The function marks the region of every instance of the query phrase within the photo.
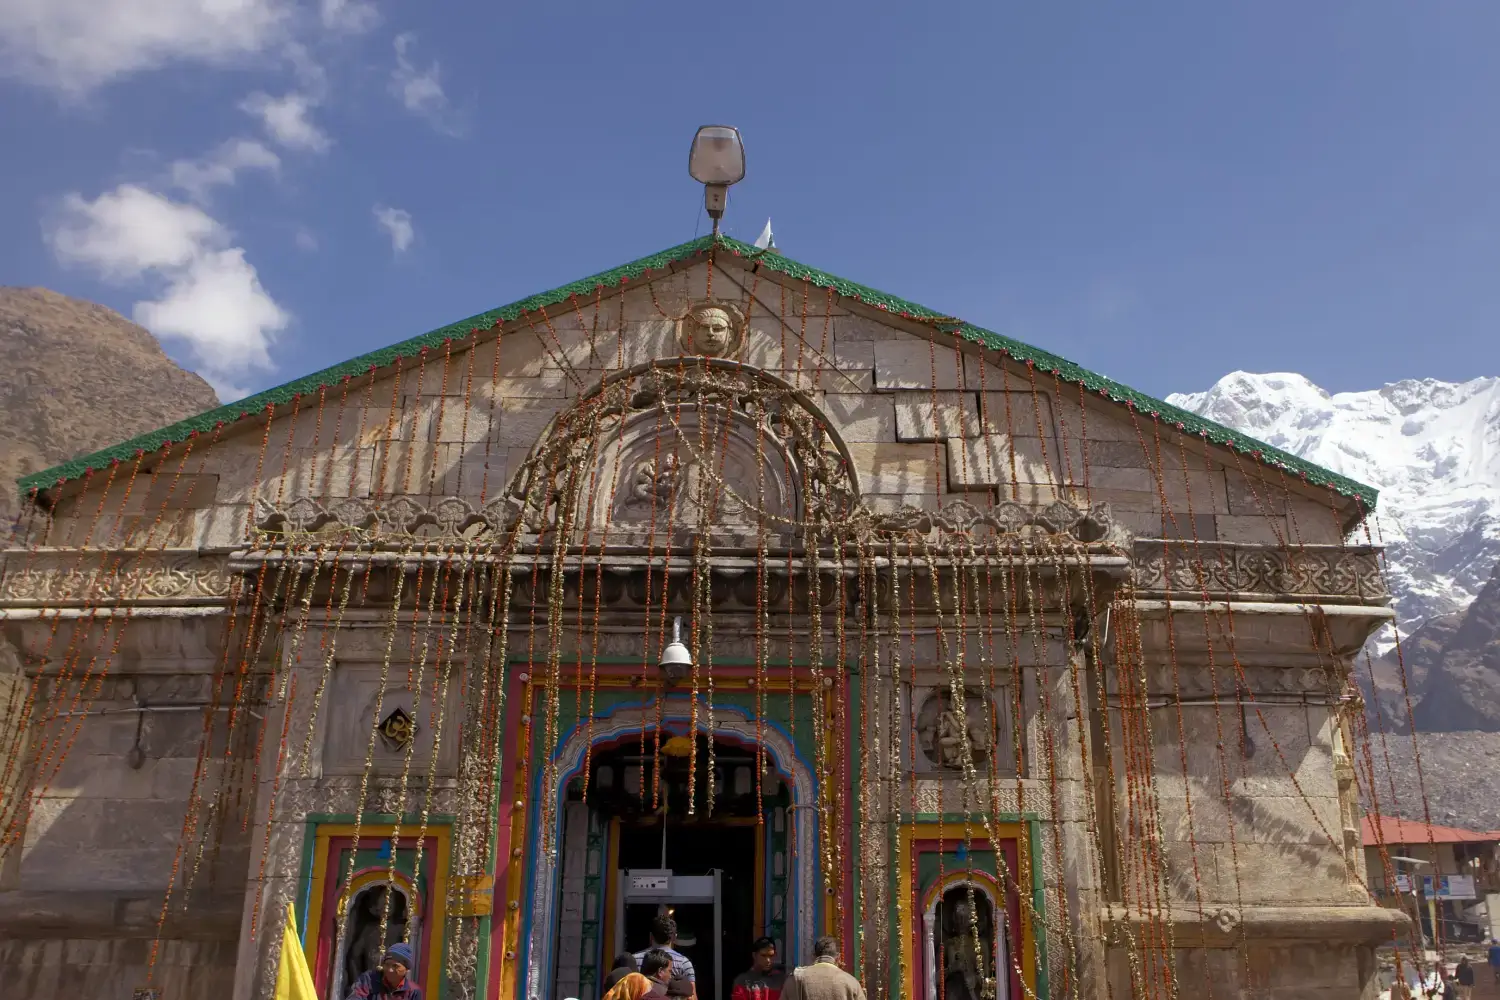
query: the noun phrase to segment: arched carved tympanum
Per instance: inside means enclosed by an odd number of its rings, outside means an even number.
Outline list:
[[[719,532],[796,536],[805,520],[826,524],[849,517],[858,505],[859,489],[848,452],[822,411],[803,393],[771,374],[734,362],[706,357],[659,360],[606,378],[598,388],[555,417],[513,479],[506,499],[519,507],[528,528],[538,531],[566,530],[571,542],[606,533],[617,543],[648,534]]]

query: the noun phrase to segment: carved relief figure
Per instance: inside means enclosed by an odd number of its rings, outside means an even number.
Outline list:
[[[340,963],[343,984],[352,984],[365,972],[378,967],[386,946],[406,939],[408,916],[406,895],[399,891],[392,896],[383,942],[380,925],[388,889],[382,885],[363,890],[357,897],[350,913],[346,930],[346,943]]]
[[[743,527],[754,523],[761,508],[774,517],[787,517],[794,507],[796,468],[783,457],[771,435],[757,433],[750,422],[721,408],[704,409],[690,405],[672,413],[673,426],[662,428],[663,419],[649,412],[628,429],[617,448],[600,457],[599,473],[594,479],[602,490],[613,490],[608,504],[595,508],[616,527],[639,530],[655,519],[658,531],[670,523],[678,528],[694,529],[704,517],[715,526]],[[759,509],[751,509],[744,500],[755,497]]]
[[[958,886],[945,893],[940,909],[943,947],[942,967],[944,990],[943,996],[949,1000],[993,1000],[996,992],[994,961],[994,925],[988,898],[977,892],[972,893],[972,908],[970,890],[967,886]]]
[[[725,357],[735,355],[743,341],[744,325],[739,308],[731,303],[709,301],[694,306],[680,323],[680,340],[685,353],[696,356]]]
[[[951,691],[943,690],[932,693],[923,705],[916,722],[917,735],[930,762],[941,769],[962,770],[965,765],[965,746],[973,764],[979,768],[987,763],[995,745],[995,734],[991,726],[990,705],[981,693],[966,691],[962,713],[954,702]]]
[[[678,486],[682,469],[680,461],[675,454],[668,454],[659,461],[653,457],[642,462],[635,471],[633,489],[633,500],[649,506],[654,498],[659,509],[664,509],[664,505],[671,501]]]

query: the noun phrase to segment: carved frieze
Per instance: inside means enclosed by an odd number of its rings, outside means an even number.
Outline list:
[[[1332,603],[1385,604],[1390,598],[1378,563],[1378,550],[1370,546],[1302,545],[1280,547],[1224,542],[1194,542],[1139,539],[1134,542],[1135,582],[1137,594],[1190,600],[1207,592],[1212,599],[1234,598],[1252,600],[1314,600]]]
[[[177,605],[222,603],[230,591],[225,559],[192,551],[166,550],[127,553],[74,551],[27,552],[14,550],[5,554],[3,577],[0,581],[0,604],[20,607],[43,606],[49,607],[92,606],[128,603]]]

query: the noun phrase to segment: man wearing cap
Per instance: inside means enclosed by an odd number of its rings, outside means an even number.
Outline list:
[[[415,962],[411,946],[405,943],[396,943],[387,948],[379,967],[362,974],[346,996],[346,1000],[423,1000],[422,990],[411,978],[409,973]]]

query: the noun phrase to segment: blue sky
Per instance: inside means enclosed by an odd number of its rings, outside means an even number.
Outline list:
[[[1333,392],[1421,376],[1452,380],[1500,374],[1500,59],[1500,6],[1490,2],[1015,4],[394,3],[387,0],[6,0],[0,7],[1,284],[45,286],[105,303],[153,327],[174,357],[232,391],[257,389],[702,234],[701,189],[686,175],[686,148],[698,124],[733,123],[745,134],[750,172],[732,192],[725,230],[750,241],[769,216],[787,255],[1032,342],[1154,394],[1203,389],[1229,370],[1300,371]]]

